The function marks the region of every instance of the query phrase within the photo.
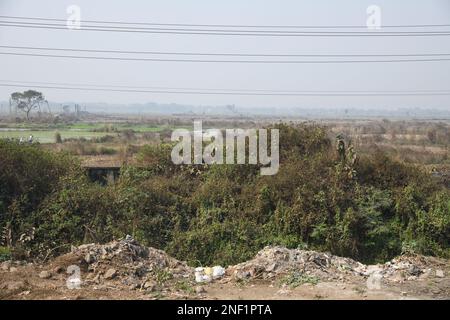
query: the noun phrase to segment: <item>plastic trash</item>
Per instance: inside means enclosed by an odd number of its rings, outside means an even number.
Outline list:
[[[225,274],[225,270],[223,267],[219,266],[215,266],[213,267],[208,267],[202,268],[204,267],[199,267],[195,269],[195,281],[198,283],[206,282],[210,282],[214,279],[216,279],[220,278]]]
[[[225,273],[225,269],[223,267],[219,266],[214,266],[212,269],[212,275],[214,279],[221,278]]]
[[[207,268],[199,267],[195,269],[195,281],[198,283],[206,282],[210,282],[212,280],[212,276],[211,278],[212,270],[210,271],[208,270],[211,274],[207,274],[205,273],[205,269],[209,269],[208,268]]]
[[[204,271],[203,271],[205,275],[210,276],[213,274],[213,269],[209,267],[204,268]]]

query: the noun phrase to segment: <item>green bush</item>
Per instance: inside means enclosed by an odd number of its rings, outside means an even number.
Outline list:
[[[32,214],[46,198],[58,189],[58,182],[62,177],[72,175],[79,175],[81,172],[78,164],[74,159],[64,154],[47,152],[36,145],[26,145],[0,140],[0,226],[1,230],[6,230],[8,234],[11,234],[12,239],[8,239],[9,243],[16,244],[21,235],[31,233],[33,229],[34,223],[31,218]]]
[[[383,262],[405,251],[448,257],[450,228],[450,192],[430,178],[428,174],[417,168],[394,160],[378,152],[360,157],[357,163],[338,155],[324,128],[306,124],[297,126],[277,125],[280,132],[280,170],[275,176],[260,176],[258,167],[247,165],[173,165],[170,159],[171,144],[145,146],[140,150],[138,167],[124,167],[117,182],[111,185],[103,186],[90,182],[70,157],[43,151],[37,147],[0,142],[0,226],[13,230],[14,243],[35,255],[62,252],[72,244],[87,242],[105,242],[130,234],[144,244],[166,250],[172,255],[193,265],[234,264],[250,258],[266,245],[281,245],[291,248],[307,248],[355,258],[365,262]],[[16,242],[21,234],[28,234],[26,243]],[[348,146],[344,150],[349,156],[354,150]]]
[[[63,143],[63,141],[60,133],[58,132],[56,132],[55,135],[55,143],[59,143],[57,144]]]

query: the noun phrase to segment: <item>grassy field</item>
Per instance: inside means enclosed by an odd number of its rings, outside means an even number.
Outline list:
[[[140,124],[130,124],[98,123],[76,123],[65,125],[39,124],[3,124],[0,128],[0,138],[10,138],[19,139],[22,137],[27,140],[30,135],[33,135],[35,141],[42,143],[54,143],[56,131],[61,134],[62,139],[78,139],[80,138],[89,139],[102,137],[108,135],[116,136],[119,132],[131,130],[137,133],[158,132],[168,128],[167,126],[163,125],[159,126],[155,126]]]
[[[121,124],[109,123],[77,123],[70,125],[66,126],[66,128],[74,130],[100,131],[119,131],[132,130],[135,132],[158,132],[171,127],[163,125],[158,126],[154,126],[142,124],[127,124],[119,123]]]
[[[55,143],[55,136],[56,132],[60,132],[62,139],[81,138],[90,139],[105,136],[112,133],[102,132],[95,132],[76,130],[26,130],[20,129],[16,130],[0,131],[0,138],[10,138],[19,139],[22,137],[27,140],[30,135],[33,135],[34,141],[42,143]]]

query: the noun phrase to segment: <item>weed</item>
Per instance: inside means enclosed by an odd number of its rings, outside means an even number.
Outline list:
[[[173,278],[173,274],[169,271],[166,269],[157,269],[153,271],[155,278],[155,279],[158,285],[162,285]]]
[[[308,284],[316,285],[318,284],[320,280],[318,277],[305,274],[302,272],[297,271],[293,271],[293,272],[287,275],[282,279],[281,280],[281,285],[286,285],[292,288],[295,288],[303,284],[310,283]]]
[[[195,289],[192,286],[190,282],[186,280],[181,280],[183,281],[178,281],[175,285],[175,287],[176,289],[184,292],[189,295],[193,295],[195,293]]]

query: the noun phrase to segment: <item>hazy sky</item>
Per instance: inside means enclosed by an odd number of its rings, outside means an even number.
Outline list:
[[[373,64],[243,64],[106,61],[78,60],[32,57],[0,56],[0,80],[29,81],[140,86],[288,90],[356,91],[411,90],[450,90],[450,61]],[[366,25],[366,8],[373,3],[382,8],[382,23],[386,25],[419,24],[450,24],[450,0],[369,0],[317,0],[313,1],[293,0],[130,0],[126,1],[92,0],[0,0],[0,15],[58,18],[67,19],[66,7],[74,4],[80,6],[82,20],[132,21],[170,23],[267,25]],[[108,50],[260,53],[279,54],[386,54],[421,53],[450,53],[450,36],[428,37],[337,37],[333,38],[200,36],[196,35],[165,35],[16,28],[0,26],[0,45],[53,47]],[[200,105],[213,105],[234,104],[241,106],[318,107],[378,107],[429,106],[450,108],[450,96],[426,97],[279,97],[219,96],[136,93],[84,92],[41,89],[50,101],[109,102],[126,103],[141,102],[182,103]],[[0,87],[0,100],[6,100],[12,91],[24,89]]]

